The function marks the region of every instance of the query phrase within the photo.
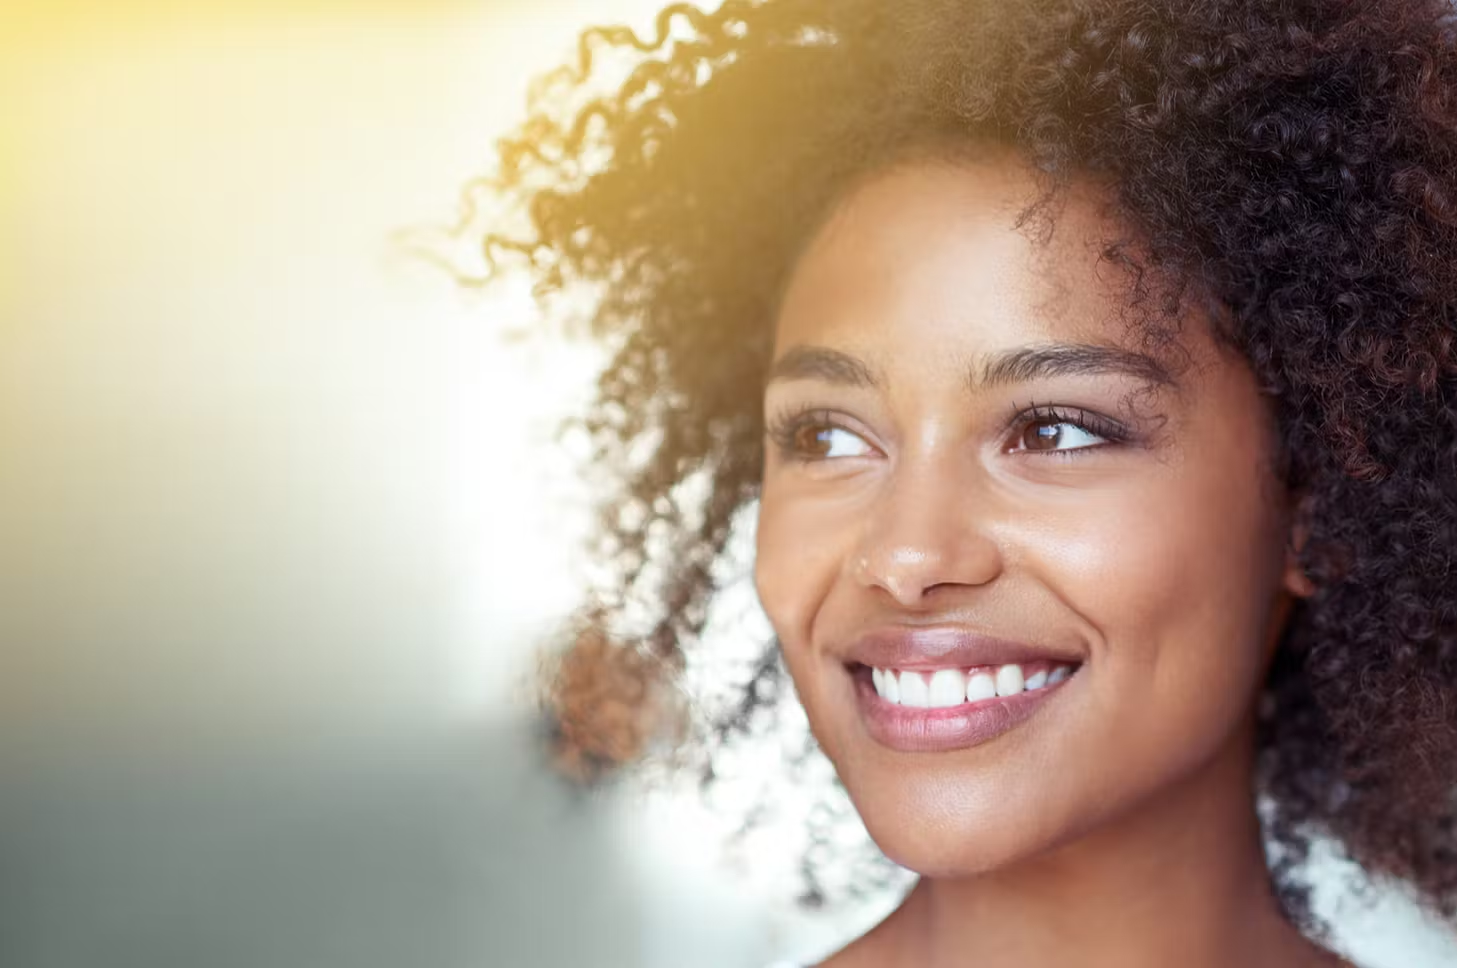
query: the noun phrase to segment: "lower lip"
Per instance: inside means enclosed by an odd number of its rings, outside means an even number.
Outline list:
[[[908,707],[889,702],[878,695],[866,669],[862,668],[855,678],[857,704],[870,736],[881,745],[902,752],[940,752],[972,747],[989,741],[1018,726],[1039,711],[1050,696],[1064,688],[1074,677],[1031,691],[951,707],[935,708]]]

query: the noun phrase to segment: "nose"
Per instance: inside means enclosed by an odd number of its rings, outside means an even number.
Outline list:
[[[983,585],[995,579],[1003,570],[1003,552],[990,525],[993,514],[988,495],[971,474],[942,466],[921,465],[903,467],[887,484],[864,520],[861,535],[847,562],[854,579],[863,587],[882,590],[904,608],[925,607],[934,590]]]

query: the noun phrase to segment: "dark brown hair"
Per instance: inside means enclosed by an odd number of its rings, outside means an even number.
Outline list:
[[[993,142],[1016,147],[1047,187],[1027,217],[1053,212],[1058,194],[1079,172],[1106,178],[1119,215],[1141,241],[1104,251],[1132,270],[1146,333],[1162,339],[1188,293],[1216,306],[1221,336],[1239,347],[1274,403],[1280,427],[1280,473],[1303,496],[1309,537],[1300,558],[1318,591],[1293,612],[1262,702],[1260,778],[1278,883],[1294,917],[1309,924],[1296,874],[1313,835],[1331,835],[1370,872],[1404,879],[1447,917],[1457,914],[1453,773],[1457,760],[1457,323],[1457,54],[1450,6],[1441,0],[731,0],[712,14],[678,3],[661,12],[653,39],[616,27],[586,31],[577,65],[547,79],[522,130],[502,143],[496,187],[528,204],[529,230],[485,239],[488,256],[524,255],[544,292],[579,282],[599,287],[591,330],[614,348],[584,426],[596,443],[593,465],[605,475],[598,556],[617,570],[572,627],[573,640],[554,668],[548,702],[560,762],[585,778],[636,758],[665,722],[662,688],[700,637],[736,515],[753,504],[761,470],[761,393],[776,295],[799,247],[849,183],[912,148]],[[728,737],[781,691],[773,641],[713,730]],[[636,59],[631,75],[609,96],[582,98],[606,49]],[[621,619],[632,603],[647,617],[632,626]]]

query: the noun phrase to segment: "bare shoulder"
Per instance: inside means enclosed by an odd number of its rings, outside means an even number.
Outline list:
[[[1311,940],[1302,938],[1299,950],[1294,954],[1284,959],[1283,963],[1293,968],[1361,968],[1337,953]]]
[[[788,962],[775,963],[767,968],[877,968],[887,962],[887,953],[872,932],[855,940],[840,950],[818,962],[801,966]],[[1362,968],[1341,955],[1304,938],[1295,950],[1286,952],[1286,956],[1278,961],[1284,968]]]
[[[887,953],[879,939],[872,932],[856,939],[843,948],[819,962],[803,968],[876,968],[887,963]]]

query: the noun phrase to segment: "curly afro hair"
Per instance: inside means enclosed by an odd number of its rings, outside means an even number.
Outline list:
[[[527,262],[544,293],[582,282],[596,291],[589,324],[613,353],[582,425],[595,441],[593,464],[606,477],[595,554],[616,570],[573,623],[546,687],[558,762],[589,778],[641,755],[665,726],[661,696],[702,632],[738,512],[753,505],[761,472],[761,396],[777,295],[799,249],[851,183],[911,151],[950,151],[982,141],[1015,147],[1036,171],[1044,192],[1023,218],[1054,219],[1058,196],[1079,172],[1100,175],[1137,243],[1106,249],[1139,279],[1129,295],[1150,338],[1165,339],[1185,297],[1213,306],[1218,336],[1241,349],[1274,404],[1280,429],[1280,474],[1304,499],[1303,566],[1318,590],[1292,613],[1262,700],[1259,779],[1277,886],[1296,921],[1312,927],[1299,869],[1314,836],[1331,836],[1370,873],[1404,880],[1447,919],[1457,915],[1453,782],[1457,758],[1457,107],[1457,34],[1447,0],[730,0],[712,14],[683,3],[662,10],[652,39],[618,27],[585,31],[577,64],[542,79],[525,126],[500,144],[500,168],[490,185],[525,205],[521,232],[486,235],[487,257]],[[772,641],[713,731],[727,737],[779,694]],[[608,56],[630,61],[626,79],[605,97],[588,95]]]

